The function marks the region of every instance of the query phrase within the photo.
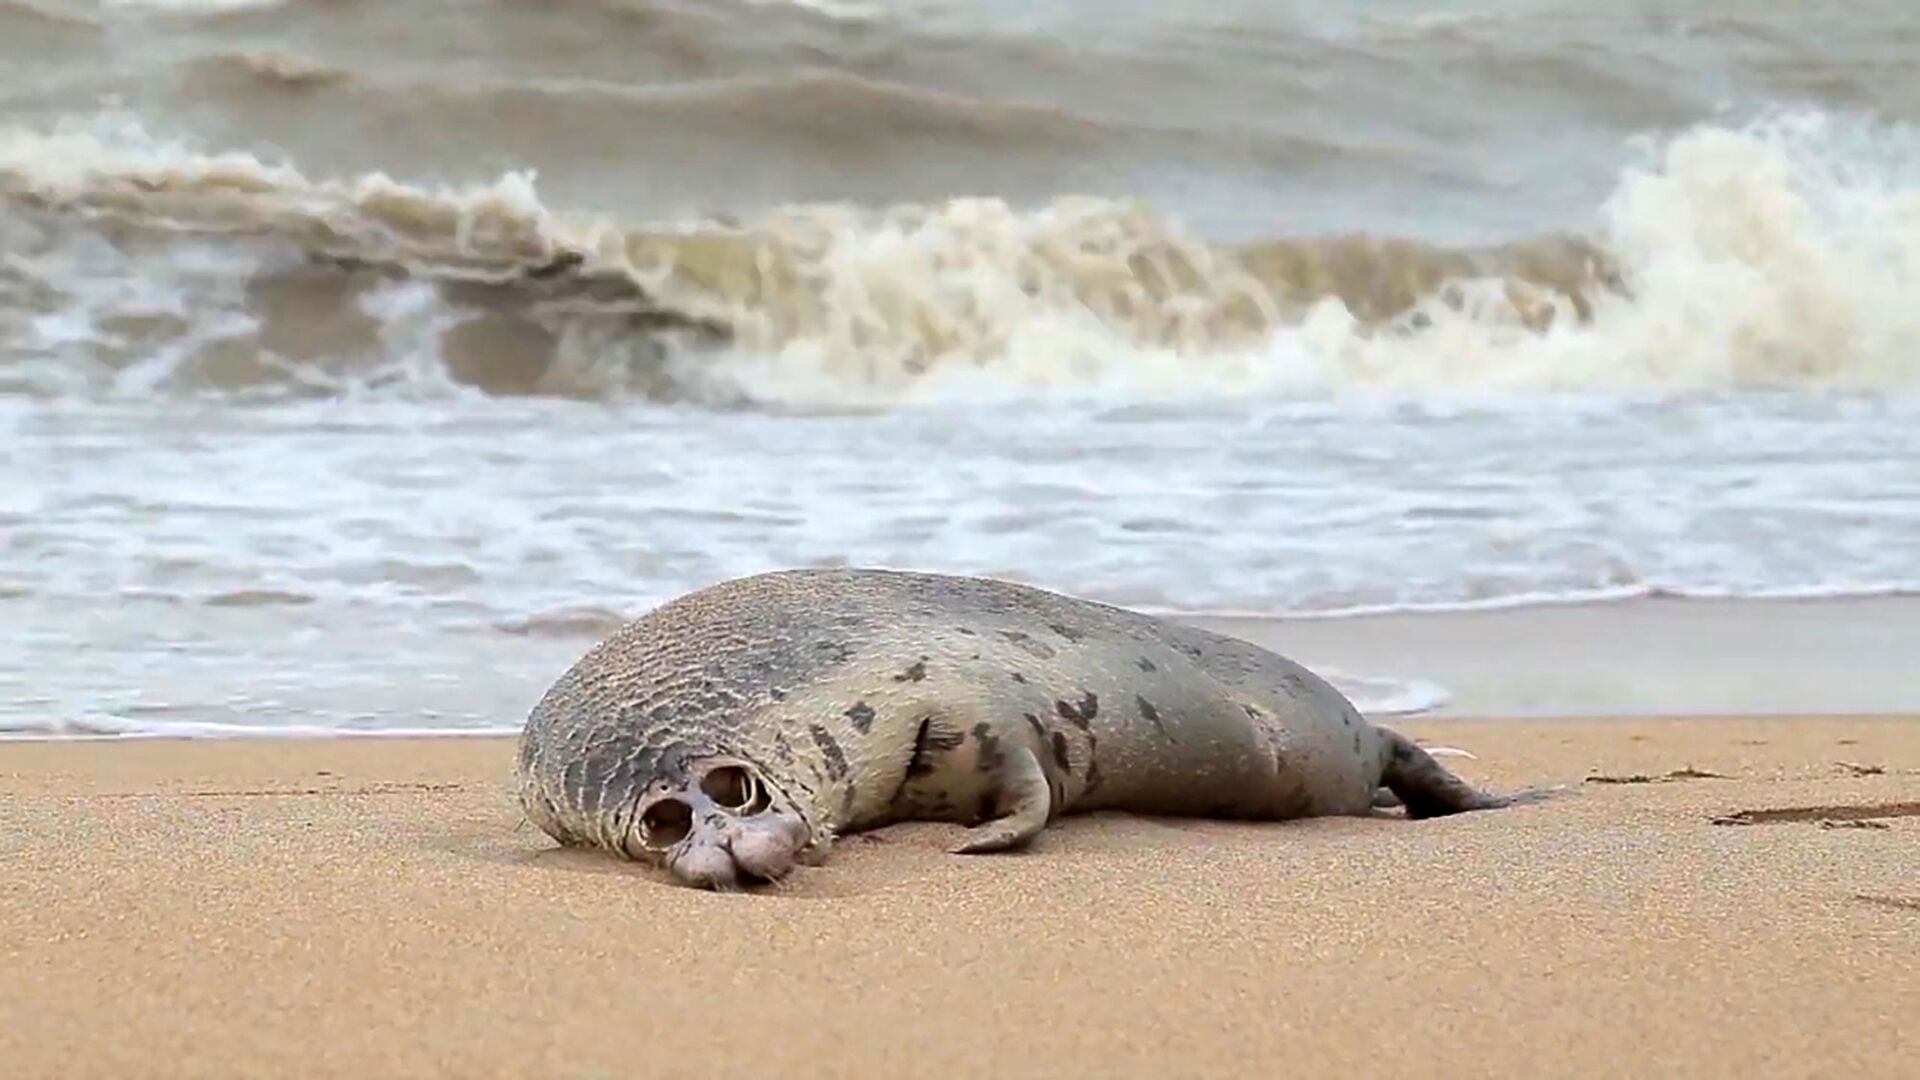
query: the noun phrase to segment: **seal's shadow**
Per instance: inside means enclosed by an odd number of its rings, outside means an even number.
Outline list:
[[[878,833],[863,833],[839,839],[823,865],[801,865],[786,881],[718,895],[796,900],[845,898],[890,888],[942,870],[947,856],[938,838],[921,837],[916,844],[899,843]],[[589,849],[559,846],[522,816],[455,832],[441,833],[426,842],[428,847],[466,861],[541,873],[627,879],[636,888],[682,891],[686,887],[671,880],[665,871]],[[912,831],[926,826],[909,825],[896,828]]]
[[[841,837],[821,864],[801,866],[784,882],[714,895],[787,901],[828,900],[865,895],[932,881],[958,881],[967,871],[1014,861],[1137,856],[1171,846],[1205,845],[1211,842],[1241,843],[1273,834],[1310,835],[1329,830],[1365,830],[1404,819],[1399,809],[1379,809],[1349,818],[1260,821],[1192,818],[1106,811],[1075,815],[1052,823],[1030,847],[966,856],[948,850],[966,831],[958,825],[912,821]],[[470,822],[461,831],[437,833],[426,846],[463,860],[542,874],[625,879],[636,889],[684,890],[662,870],[590,849],[559,846],[522,816]]]

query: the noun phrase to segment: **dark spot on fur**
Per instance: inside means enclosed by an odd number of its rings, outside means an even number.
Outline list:
[[[1178,741],[1170,732],[1162,720],[1157,708],[1142,696],[1136,695],[1136,705],[1143,717],[1155,726],[1159,733],[1170,742]]]
[[[1031,637],[1031,636],[1019,631],[1001,631],[1001,636],[1009,642],[1036,656],[1044,659],[1053,657],[1057,654],[1052,647]]]
[[[969,628],[963,627],[956,627],[956,632],[965,636],[974,636],[975,632]]]
[[[1157,670],[1156,665],[1144,655],[1136,660],[1136,665],[1142,672],[1151,673]]]
[[[841,746],[825,728],[816,724],[810,726],[810,732],[814,741],[825,758],[829,777],[836,780],[843,778],[848,774],[848,764]]]
[[[943,731],[936,726],[930,730],[928,738],[928,745],[931,750],[940,753],[949,752],[956,749],[964,743],[964,735],[956,731]]]
[[[875,710],[864,701],[860,701],[845,711],[845,715],[854,728],[862,734],[868,733],[875,718]]]
[[[787,691],[778,687],[769,689],[770,697],[776,702],[785,700],[787,696]]]
[[[903,682],[907,681],[916,682],[923,681],[927,675],[926,657],[923,656],[901,673],[894,677],[895,681]]]
[[[1355,753],[1358,754],[1361,752],[1361,746],[1362,742],[1360,733],[1356,730],[1353,735],[1353,748]]]
[[[931,772],[931,765],[925,760],[932,723],[931,717],[924,717],[918,727],[914,746],[902,780],[902,788],[908,779]]]
[[[1053,623],[1048,626],[1054,633],[1071,642],[1078,642],[1084,635],[1079,631],[1066,625],[1058,623]]]
[[[979,744],[976,767],[981,772],[995,772],[1003,765],[1004,757],[999,738],[995,735],[989,723],[981,722],[974,727],[972,735]]]
[[[1297,699],[1310,695],[1311,689],[1306,679],[1298,673],[1290,672],[1282,677],[1282,681],[1289,696]]]
[[[784,763],[790,764],[794,761],[792,748],[784,732],[776,732],[774,742],[776,753]]]
[[[1242,703],[1241,707],[1249,719],[1257,723],[1263,719],[1263,714],[1259,709],[1252,705]]]
[[[935,730],[932,716],[921,718],[916,734],[914,745],[900,781],[890,801],[890,805],[900,805],[908,786],[914,780],[934,773],[933,755],[951,749],[961,741],[960,737],[941,734]]]
[[[1085,721],[1092,721],[1098,714],[1099,703],[1097,695],[1089,691],[1083,691],[1083,696],[1079,706],[1079,713]]]
[[[1076,705],[1063,699],[1056,700],[1056,710],[1059,716],[1084,730],[1090,727],[1091,715],[1085,713]]]
[[[1063,771],[1071,771],[1071,757],[1069,751],[1069,745],[1064,733],[1056,731],[1052,733],[1051,748],[1056,762]]]
[[[1048,732],[1046,727],[1034,713],[1027,713],[1023,716],[1035,733],[1043,739],[1047,737]]]
[[[964,740],[964,736],[956,732],[947,732],[936,727],[932,717],[924,717],[919,724],[912,754],[909,760],[902,783],[903,788],[907,780],[928,775],[935,771],[934,758],[938,755],[956,749]]]
[[[1100,714],[1100,697],[1089,690],[1079,699],[1079,705],[1067,700],[1054,701],[1054,711],[1060,714],[1060,718],[1085,731],[1092,727],[1092,720]]]
[[[855,799],[855,789],[853,785],[849,784],[844,791],[841,803],[840,814],[842,821],[848,820],[851,816],[853,806]]]
[[[792,784],[799,791],[801,795],[810,800],[817,790],[814,785],[796,773],[783,778],[784,782]],[[814,773],[816,780],[818,777],[818,770],[814,769]]]
[[[1015,671],[1010,673],[1011,677],[1016,683],[1025,684],[1027,681],[1024,675],[1021,672]]]

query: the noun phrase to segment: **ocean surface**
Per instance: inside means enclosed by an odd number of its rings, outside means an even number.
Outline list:
[[[1140,3],[860,0],[413,0],[0,0],[0,732],[25,734],[512,730],[557,671],[619,619],[718,578],[778,567],[851,563],[991,574],[1164,613],[1309,616],[1640,597],[1888,594],[1920,589],[1920,30],[1920,6],[1903,0],[1819,8],[1777,0],[1599,5],[1525,0]],[[1445,696],[1390,669],[1334,673],[1371,712],[1417,711]]]

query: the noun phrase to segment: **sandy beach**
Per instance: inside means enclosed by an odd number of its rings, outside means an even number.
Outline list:
[[[0,0],[0,1078],[1305,1077],[1920,1078],[1920,125],[1920,4],[1659,3],[969,4],[835,0],[336,3],[332,0]],[[1467,755],[1446,763],[1493,790],[1559,785],[1560,799],[1416,823],[1397,814],[1277,823],[1071,816],[1019,854],[950,855],[956,827],[912,823],[841,840],[828,860],[769,890],[715,896],[605,855],[559,850],[512,801],[514,736],[543,692],[598,639],[668,600],[731,578],[796,567],[873,567],[1002,578],[1242,636],[1322,673],[1366,716]],[[845,623],[775,616],[726,634],[830,658],[922,625],[919,603]],[[1061,622],[1047,662],[1161,725],[1127,664]],[[730,687],[716,665],[692,662],[660,686],[715,714],[802,684]]]
[[[945,827],[905,826],[842,842],[830,860],[770,894],[710,895],[669,885],[641,869],[553,848],[507,801],[511,741],[496,738],[1,744],[0,1053],[8,1077],[199,1076],[1329,1075],[1333,1074],[1911,1076],[1920,913],[1920,718],[1423,719],[1398,725],[1422,740],[1470,749],[1459,770],[1492,787],[1565,783],[1569,794],[1549,804],[1414,823],[1391,817],[1251,825],[1109,816],[1068,819],[1023,855],[945,855]]]

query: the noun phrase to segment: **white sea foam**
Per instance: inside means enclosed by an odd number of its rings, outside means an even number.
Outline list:
[[[281,723],[247,724],[200,722],[173,719],[148,720],[107,717],[46,720],[0,718],[0,741],[170,739],[311,739],[362,738],[510,737],[519,735],[521,726],[475,727],[429,726],[411,727],[354,727]]]
[[[248,11],[264,10],[284,6],[289,0],[103,0],[102,6],[110,10],[117,9],[136,12],[148,12],[172,15],[214,15]]]
[[[1235,298],[1277,309],[1257,278],[1218,263],[1203,275],[1207,289],[1170,300],[1157,314],[1192,313],[1167,343],[1139,334],[1140,326],[1031,286],[1067,275],[1042,257],[1062,246],[1084,256],[1100,246],[1086,236],[1097,224],[1121,259],[1152,249],[1149,240],[1111,236],[1136,221],[1107,206],[1063,206],[1021,213],[994,203],[953,204],[929,219],[841,223],[815,262],[830,310],[847,313],[848,324],[762,343],[717,366],[746,395],[787,402],[937,401],[981,393],[1099,393],[1111,399],[1280,394],[1381,394],[1474,402],[1544,392],[1687,392],[1778,387],[1911,393],[1920,387],[1920,311],[1910,302],[1920,286],[1920,144],[1911,129],[1797,113],[1734,129],[1708,126],[1642,149],[1645,160],[1627,169],[1589,231],[1627,286],[1628,296],[1594,291],[1592,320],[1575,320],[1566,306],[1544,334],[1523,324],[1499,281],[1462,282],[1463,306],[1424,302],[1425,329],[1386,334],[1361,322],[1336,298],[1322,299],[1294,323],[1278,320],[1264,339],[1244,340],[1219,323]],[[911,348],[877,356],[867,329],[903,307],[979,346],[964,351],[977,362],[934,365],[909,379]],[[1193,249],[1173,226],[1157,221],[1141,229],[1187,253]],[[1111,264],[1089,258],[1088,274],[1113,273]]]
[[[1145,207],[1092,198],[1021,208],[988,198],[882,209],[793,206],[738,227],[587,218],[549,210],[525,173],[463,188],[410,185],[379,174],[325,181],[242,152],[206,153],[153,136],[124,116],[47,131],[0,129],[0,189],[43,203],[193,231],[264,236],[283,263],[287,245],[403,265],[427,275],[510,276],[570,252],[641,287],[656,311],[725,329],[731,347],[671,351],[666,370],[680,387],[771,404],[840,408],[1040,396],[1152,401],[1333,394],[1473,402],[1564,391],[1642,394],[1772,388],[1909,393],[1920,387],[1920,308],[1920,141],[1909,128],[1801,112],[1736,127],[1702,127],[1645,147],[1585,231],[1622,291],[1579,279],[1579,247],[1556,257],[1592,317],[1577,318],[1574,301],[1517,270],[1520,248],[1461,263],[1440,249],[1361,245],[1386,277],[1442,274],[1428,297],[1389,325],[1354,313],[1364,294],[1311,295],[1330,241],[1267,237],[1237,248],[1206,244]],[[20,265],[79,312],[49,312],[29,327],[46,351],[112,314],[182,305],[213,319],[247,302],[210,278],[161,273],[176,288],[209,292],[183,304],[138,288],[159,259],[129,261],[115,274],[98,258],[77,262],[63,249]],[[633,375],[635,332],[569,322],[547,311],[567,347],[607,353],[574,366]],[[1464,265],[1492,276],[1445,279]]]
[[[857,0],[743,0],[750,7],[773,8],[794,8],[831,19],[856,22],[870,21],[886,14],[888,10],[886,4],[857,2]]]

